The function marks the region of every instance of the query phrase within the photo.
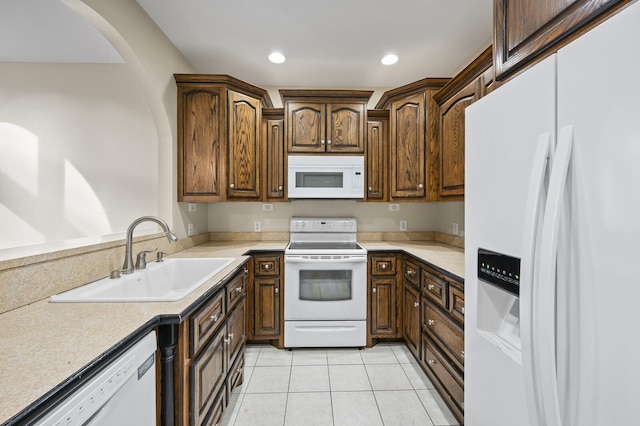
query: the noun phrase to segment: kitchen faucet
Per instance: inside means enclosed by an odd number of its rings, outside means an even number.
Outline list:
[[[150,221],[155,222],[162,228],[170,243],[175,243],[178,239],[175,234],[171,232],[167,223],[158,217],[150,216],[143,216],[133,221],[128,228],[126,238],[126,248],[124,264],[121,272],[125,274],[134,273],[134,266],[132,250],[133,231],[137,225],[145,221]]]

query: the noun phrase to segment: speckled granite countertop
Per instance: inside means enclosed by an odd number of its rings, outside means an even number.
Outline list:
[[[286,247],[287,241],[239,241],[235,242],[210,242],[175,253],[170,257],[236,257],[235,261],[187,297],[177,302],[113,303],[51,303],[46,299],[0,315],[0,411],[0,423],[6,422],[57,387],[73,378],[87,366],[101,359],[104,355],[120,345],[136,330],[155,325],[160,317],[169,318],[179,321],[194,302],[217,286],[239,268],[248,258],[243,254],[249,251],[281,251]],[[464,250],[434,241],[359,241],[369,250],[404,251],[462,278],[464,277]]]

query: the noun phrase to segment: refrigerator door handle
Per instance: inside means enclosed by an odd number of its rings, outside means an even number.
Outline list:
[[[551,137],[549,133],[544,133],[539,136],[533,160],[526,202],[523,232],[522,261],[520,279],[520,325],[522,356],[525,390],[529,416],[532,425],[541,424],[540,420],[543,416],[540,389],[540,380],[535,363],[537,357],[534,352],[537,346],[535,336],[536,329],[534,325],[537,311],[533,290],[535,278],[536,247],[539,251],[538,236],[538,225],[544,210],[545,182],[545,176],[550,163],[551,147]]]
[[[556,355],[556,274],[557,254],[562,202],[565,193],[573,143],[573,126],[569,125],[561,129],[550,178],[547,202],[544,217],[541,244],[539,278],[536,282],[539,301],[538,309],[539,317],[539,338],[538,343],[540,358],[538,363],[541,378],[544,413],[543,424],[547,426],[562,426],[560,410],[557,374]]]

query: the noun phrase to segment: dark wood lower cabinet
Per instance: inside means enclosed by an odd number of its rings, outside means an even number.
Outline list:
[[[248,293],[247,324],[247,336],[250,341],[268,342],[279,348],[284,348],[284,336],[283,332],[284,324],[284,295],[283,291],[284,275],[284,252],[260,252],[252,255]]]
[[[175,407],[175,422],[166,421],[167,424],[185,426],[217,425],[228,402],[230,393],[243,382],[244,351],[246,336],[246,280],[248,276],[248,269],[242,269],[231,278],[227,284],[201,303],[195,312],[187,317],[177,326],[178,330],[174,376],[173,400]]]
[[[267,277],[267,278],[262,277],[254,279],[254,290],[255,294],[254,299],[255,306],[254,315],[254,336],[259,337],[278,338],[281,332],[280,325],[281,312],[280,299],[280,278]]]
[[[406,282],[404,283],[403,300],[403,332],[405,342],[410,350],[417,359],[420,360],[420,295],[417,289],[410,284]]]

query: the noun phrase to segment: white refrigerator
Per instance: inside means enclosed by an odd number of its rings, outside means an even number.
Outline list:
[[[565,426],[640,425],[640,276],[636,270],[640,265],[640,3],[636,2],[548,58],[523,73],[466,109],[465,256],[465,424],[469,426]]]

